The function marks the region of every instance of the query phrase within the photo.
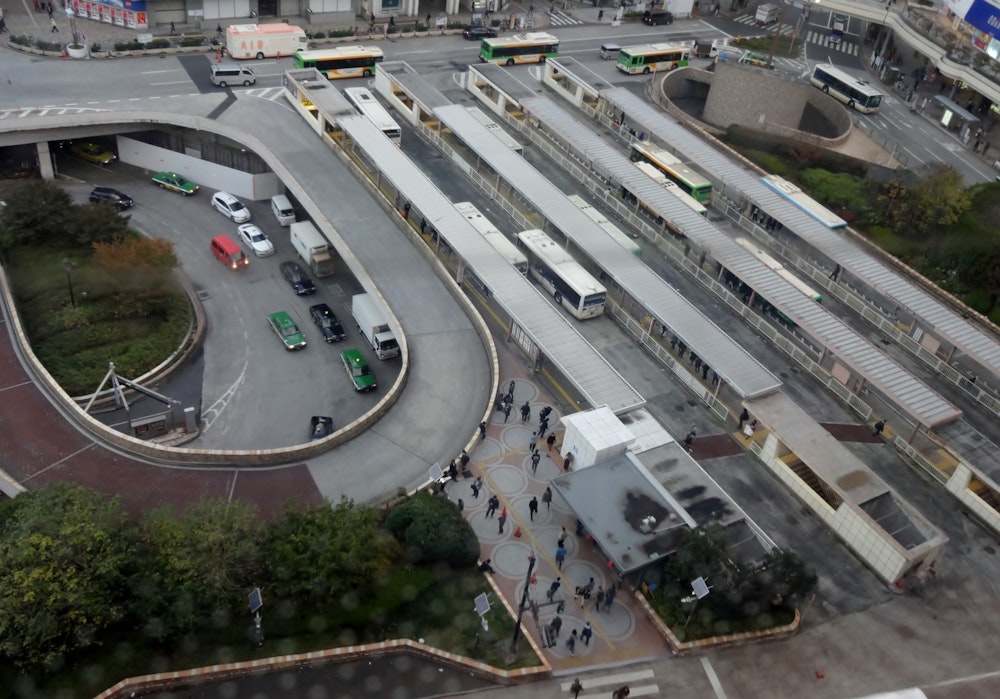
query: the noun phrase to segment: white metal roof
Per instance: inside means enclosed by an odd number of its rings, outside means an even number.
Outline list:
[[[563,143],[567,144],[577,155],[590,161],[592,168],[624,186],[660,216],[701,247],[769,302],[795,321],[802,329],[862,375],[874,386],[928,428],[955,419],[962,414],[959,410],[888,357],[874,345],[821,305],[813,301],[745,250],[707,218],[696,213],[642,172],[625,156],[547,96],[521,99],[521,107],[538,120]],[[682,338],[700,356],[707,359],[696,336],[689,340],[684,334],[686,328],[677,328]],[[616,280],[622,278],[610,271]]]
[[[757,173],[749,170],[692,133],[630,91],[620,88],[602,91],[601,96],[625,112],[629,121],[640,124],[662,144],[666,144],[710,173],[717,181],[723,181],[739,190],[785,227],[879,292],[889,297],[929,325],[935,333],[948,340],[973,360],[1000,377],[1000,340],[974,324],[890,267],[876,258],[846,235],[829,230],[761,182]]]
[[[584,399],[593,407],[606,406],[616,413],[624,413],[643,405],[645,400],[540,292],[501,255],[486,240],[407,156],[362,115],[339,117],[339,125],[378,165],[382,173],[422,214],[427,221],[469,265],[490,290],[494,298],[521,326],[546,357],[581,393]],[[512,152],[487,132],[499,148]]]
[[[653,315],[677,332],[684,341],[743,397],[752,397],[766,394],[777,389],[782,383],[738,343],[727,335],[672,287],[633,255],[625,250],[546,178],[523,159],[502,145],[459,104],[435,109],[434,114],[509,183],[570,240],[588,255],[633,297],[640,300]],[[633,172],[639,173],[626,158],[625,162]],[[659,189],[663,196],[673,198],[665,190]],[[647,178],[651,187],[657,186]]]

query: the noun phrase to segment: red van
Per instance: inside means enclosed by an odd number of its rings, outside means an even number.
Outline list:
[[[227,235],[221,234],[212,239],[211,244],[211,248],[212,252],[218,260],[231,269],[239,269],[248,265],[249,260],[240,247],[231,239]]]

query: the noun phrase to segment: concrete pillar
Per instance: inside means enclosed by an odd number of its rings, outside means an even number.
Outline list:
[[[446,0],[445,10],[447,14],[452,15],[457,14],[460,10],[460,0]]]
[[[46,180],[50,180],[54,179],[55,175],[52,158],[50,151],[48,142],[38,142],[36,146],[38,166],[42,179]]]

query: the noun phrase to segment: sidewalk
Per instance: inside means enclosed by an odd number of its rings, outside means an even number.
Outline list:
[[[511,379],[515,382],[514,401],[506,423],[503,412],[493,411],[485,438],[474,451],[470,465],[471,476],[447,485],[447,496],[454,502],[463,499],[465,515],[481,541],[481,559],[492,560],[495,581],[512,608],[517,609],[523,593],[531,553],[537,557],[528,595],[540,605],[539,624],[535,624],[529,609],[524,612],[523,629],[542,647],[545,643],[540,628],[559,616],[563,622],[556,645],[544,651],[556,674],[587,666],[623,664],[645,658],[670,656],[669,648],[632,597],[632,591],[624,584],[608,609],[595,610],[597,587],[608,589],[618,580],[599,550],[583,536],[576,536],[576,518],[557,494],[548,508],[541,498],[550,480],[562,474],[561,430],[557,430],[554,450],[548,451],[544,438],[537,441],[541,456],[536,472],[532,471],[529,445],[538,427],[538,412],[545,406],[554,406],[549,418],[549,427],[558,428],[560,415],[554,401],[544,393],[515,357],[506,352],[501,352],[501,390],[505,391]],[[588,645],[578,639],[573,653],[565,644],[574,629],[580,632],[588,621],[593,627],[593,636]],[[595,579],[594,594],[586,601],[573,595],[576,587],[585,585],[591,577]],[[557,543],[565,528],[567,556],[560,569],[555,559]],[[487,518],[488,499],[495,493],[501,504],[495,515]],[[561,586],[548,605],[546,594],[553,580],[561,577]],[[483,488],[475,499],[471,486],[476,476],[483,476]],[[529,421],[521,421],[520,408],[527,400],[531,409]],[[538,498],[538,510],[533,522],[528,507],[532,497]],[[502,529],[498,521],[505,508],[508,517]],[[557,602],[565,602],[564,614],[557,614]]]

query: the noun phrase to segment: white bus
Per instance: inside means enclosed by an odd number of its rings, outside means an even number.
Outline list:
[[[804,295],[817,302],[822,302],[822,295],[814,290],[796,276],[783,267],[783,265],[772,257],[754,242],[742,237],[736,237],[735,242],[750,253],[763,264],[780,276]]]
[[[483,215],[479,209],[469,202],[454,203],[454,208],[473,225],[495,251],[502,255],[520,274],[526,275],[529,267],[527,258],[492,222]]]
[[[810,80],[811,84],[857,111],[868,114],[878,112],[883,97],[881,93],[865,81],[856,78],[828,64],[819,64],[814,69]]]
[[[478,107],[466,107],[467,110],[473,117],[477,121],[484,126],[507,147],[518,154],[523,155],[523,146],[508,134],[508,132],[499,125],[486,113]]]
[[[293,64],[296,69],[315,68],[325,75],[330,80],[346,78],[367,77],[373,75],[377,64],[385,57],[380,47],[348,44],[334,48],[315,50],[301,50],[294,53]]]
[[[707,208],[703,205],[699,201],[688,195],[674,182],[667,177],[664,173],[650,163],[639,161],[634,163],[636,167],[664,188],[693,211],[703,216],[707,216]]]
[[[529,252],[531,258],[530,273],[543,288],[553,295],[554,299],[575,317],[581,320],[597,317],[603,313],[606,300],[606,288],[576,262],[569,252],[560,246],[540,230],[534,229],[517,233],[518,243]]]
[[[545,32],[530,32],[523,34],[517,34],[508,37],[490,38],[482,38],[479,57],[481,62],[491,62],[508,66],[524,63],[544,63],[548,57],[556,57],[558,53],[559,39],[553,35]]]
[[[781,196],[828,228],[834,229],[847,226],[846,221],[804,193],[799,187],[776,175],[768,175],[761,178],[762,182]]]
[[[581,197],[577,195],[571,195],[567,198],[576,205],[586,215],[603,229],[616,242],[626,250],[637,256],[641,256],[642,252],[642,248],[628,235],[612,222],[605,217],[598,209],[587,202]]]
[[[357,110],[385,134],[397,146],[401,146],[401,128],[392,118],[387,111],[377,100],[367,88],[359,87],[351,87],[343,90],[345,96]]]

